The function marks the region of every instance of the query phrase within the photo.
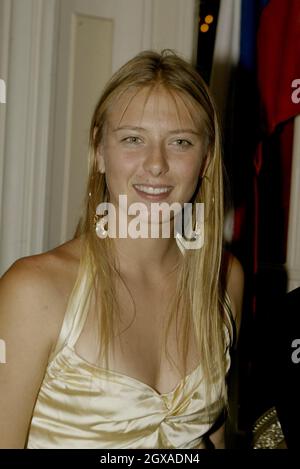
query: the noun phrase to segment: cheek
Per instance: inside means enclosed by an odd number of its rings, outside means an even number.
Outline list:
[[[182,190],[182,194],[185,200],[189,200],[193,195],[196,189],[200,174],[201,170],[201,163],[194,160],[190,160],[190,161],[180,165],[178,168],[177,174],[178,174],[180,179]]]
[[[133,157],[117,151],[111,148],[111,150],[106,152],[105,168],[107,185],[110,191],[118,192],[122,187],[127,186],[128,181],[136,172],[138,164],[138,159]]]
[[[180,180],[184,181],[185,185],[193,185],[197,183],[201,170],[201,168],[202,164],[200,160],[193,158],[189,158],[179,164],[177,168],[177,172],[180,176]]]
[[[198,179],[194,174],[188,182],[188,179],[184,189],[184,197],[186,200],[190,200],[194,194],[197,187]]]

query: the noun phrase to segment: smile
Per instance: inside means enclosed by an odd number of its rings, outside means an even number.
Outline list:
[[[135,186],[134,184],[135,189],[136,189],[141,192],[152,195],[157,195],[170,192],[172,188],[173,187],[160,187],[150,186],[140,185],[136,184]]]

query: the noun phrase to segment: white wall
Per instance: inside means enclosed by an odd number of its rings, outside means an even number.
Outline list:
[[[17,258],[38,251],[43,247],[47,215],[45,209],[48,169],[51,128],[50,118],[51,114],[52,94],[53,55],[55,43],[55,0],[0,0],[0,7],[0,30],[2,34],[0,64],[0,74],[4,71],[7,87],[7,102],[1,110],[0,151],[1,168],[0,191],[1,196],[0,253],[0,273]]]
[[[116,69],[129,58],[141,50],[151,48],[172,48],[191,61],[196,51],[195,43],[197,23],[197,0],[0,0],[0,78],[5,80],[7,87],[7,102],[0,107],[0,276],[17,258],[45,251],[64,242],[72,236],[75,221],[78,215],[79,203],[74,194],[81,194],[85,181],[81,164],[74,163],[70,171],[72,139],[81,124],[74,120],[71,112],[75,100],[68,86],[76,85],[72,60],[77,56],[71,46],[75,44],[71,24],[79,13],[99,18],[97,11],[101,11],[101,18],[111,19],[114,25],[112,43],[111,72]],[[67,29],[71,35],[64,35]],[[65,54],[61,53],[65,46]]]

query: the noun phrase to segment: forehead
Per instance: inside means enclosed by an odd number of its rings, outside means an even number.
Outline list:
[[[199,125],[196,121],[195,116],[197,113],[191,98],[190,99],[182,93],[173,90],[169,90],[159,85],[152,88],[148,87],[132,90],[127,90],[118,98],[114,102],[108,114],[108,122],[113,127],[117,127],[121,125],[132,125],[137,126],[142,124],[151,125],[158,124],[165,127],[184,128],[193,128],[198,129]]]

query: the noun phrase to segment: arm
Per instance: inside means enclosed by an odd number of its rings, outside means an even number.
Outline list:
[[[4,341],[6,350],[6,363],[0,363],[0,448],[24,448],[35,402],[45,371],[49,352],[52,343],[50,339],[52,328],[47,301],[49,297],[49,282],[43,271],[33,259],[29,256],[15,262],[0,280],[0,338]]]
[[[225,449],[225,422],[220,428],[209,436],[210,441],[213,443],[215,449]]]

